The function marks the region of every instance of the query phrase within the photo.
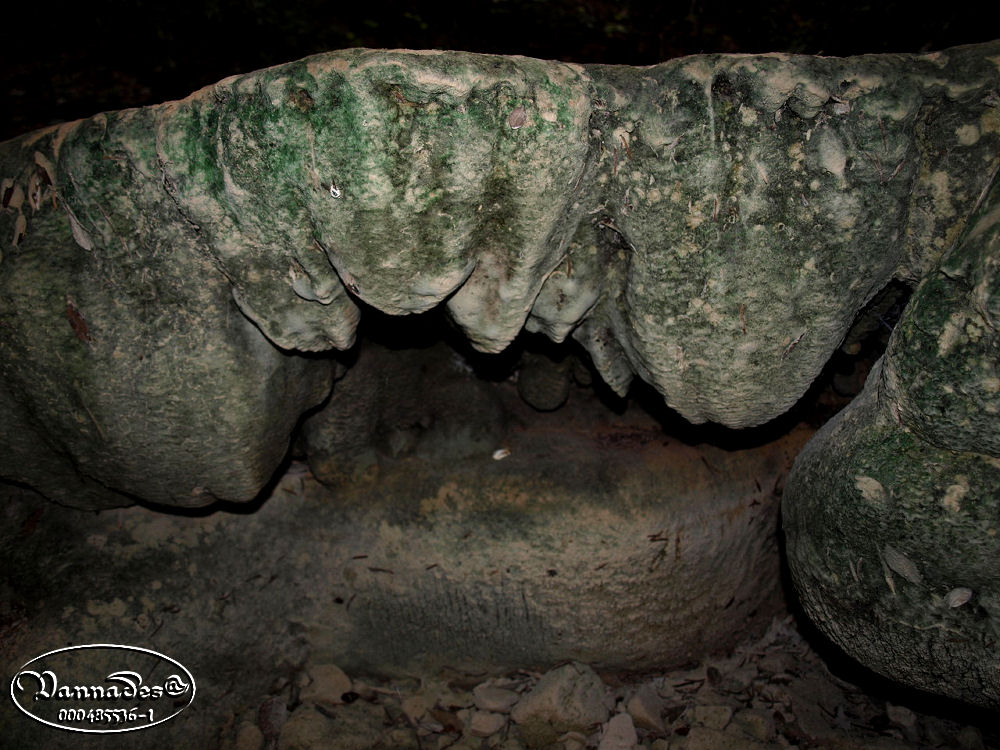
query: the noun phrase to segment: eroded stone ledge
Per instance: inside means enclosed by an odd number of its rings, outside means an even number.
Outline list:
[[[779,55],[690,57],[646,68],[578,65],[461,53],[351,50],[331,53],[225,80],[178,102],[96,116],[11,140],[0,148],[3,352],[4,457],[0,472],[68,502],[96,505],[127,503],[123,493],[174,505],[250,498],[272,472],[296,415],[320,399],[331,378],[326,363],[277,353],[350,347],[362,302],[393,314],[416,313],[442,303],[477,348],[493,352],[506,346],[522,328],[582,342],[610,387],[622,393],[635,374],[658,388],[668,404],[694,423],[709,420],[736,427],[762,423],[787,410],[812,382],[864,304],[892,278],[920,279],[957,237],[998,162],[997,43],[919,56],[874,56],[840,59]]]

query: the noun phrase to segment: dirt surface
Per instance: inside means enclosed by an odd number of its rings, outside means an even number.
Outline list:
[[[353,680],[331,665],[316,665],[288,678],[277,678],[270,695],[236,713],[220,733],[220,747],[233,750],[274,746],[282,748],[395,748],[472,750],[553,747],[562,750],[646,748],[654,750],[801,748],[904,750],[912,748],[953,748],[957,750],[983,750],[1000,747],[997,717],[899,691],[852,665],[801,633],[792,614],[774,620],[764,637],[743,643],[726,657],[703,660],[687,669],[643,676],[600,674],[605,699],[602,722],[567,730],[587,699],[570,679],[589,674],[588,666],[576,663],[544,675],[524,670],[482,682],[476,675],[454,674],[375,680],[358,675]],[[516,707],[534,695],[544,681],[549,691],[561,691],[561,703],[527,714]],[[554,744],[533,743],[538,721],[553,727]]]

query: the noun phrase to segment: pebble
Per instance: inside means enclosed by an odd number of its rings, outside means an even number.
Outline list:
[[[758,661],[757,666],[760,671],[770,675],[774,675],[786,673],[793,667],[794,661],[789,654],[779,652],[765,655]]]
[[[288,722],[283,726],[278,744],[278,750],[312,750],[316,748],[323,747],[325,742],[330,747],[336,746],[338,730],[334,722],[318,712],[315,708],[303,706],[294,711]]]
[[[765,742],[769,742],[775,738],[776,731],[773,716],[766,711],[759,709],[742,709],[733,715],[730,725],[741,730],[751,738]]]
[[[260,704],[257,716],[257,725],[266,741],[277,738],[288,718],[289,714],[285,700],[278,696],[270,696]]]
[[[400,728],[396,728],[389,731],[386,735],[388,745],[395,750],[402,750],[405,748],[420,748],[415,734],[412,730]]]
[[[722,705],[697,705],[692,712],[692,720],[701,725],[708,728],[722,730],[728,725],[733,715],[733,709],[728,706]]]
[[[427,695],[422,694],[410,695],[401,701],[401,709],[411,724],[417,725],[426,713],[430,705]]]
[[[636,690],[627,703],[626,707],[636,726],[665,735],[666,731],[662,718],[662,714],[666,704],[651,684],[647,683]]]
[[[306,668],[311,680],[300,692],[300,701],[331,706],[342,704],[344,695],[352,691],[352,681],[336,664],[319,664]]]
[[[481,750],[483,746],[483,738],[476,737],[471,735],[464,735],[456,742],[447,737],[443,737],[439,738],[437,747],[441,750]]]
[[[747,665],[736,669],[724,675],[719,685],[719,689],[732,693],[742,693],[750,689],[753,683],[757,678],[759,674],[757,667],[753,665]]]
[[[613,716],[605,726],[598,750],[636,750],[638,743],[638,737],[631,716],[627,713],[620,713]]]
[[[532,690],[520,699],[511,712],[511,718],[517,723],[521,735],[529,746],[544,746],[555,742],[560,735],[570,731],[585,731],[590,727],[603,723],[610,712],[607,689],[590,666],[579,662],[573,662],[554,669],[544,674]]]
[[[725,732],[721,730],[705,727],[692,727],[686,738],[686,742],[682,747],[686,750],[768,750],[769,745],[744,738],[736,733]]]
[[[774,622],[766,635],[729,656],[683,671],[668,672],[640,683],[616,682],[614,694],[589,665],[577,662],[562,665],[544,674],[521,672],[482,681],[466,677],[447,683],[431,676],[387,682],[351,680],[335,664],[308,666],[300,683],[302,702],[289,714],[286,695],[270,695],[258,706],[238,710],[220,747],[230,750],[296,750],[392,748],[396,750],[709,750],[761,750],[788,747],[822,747],[828,750],[914,750],[925,747],[979,750],[997,746],[991,727],[967,726],[864,694],[859,688],[832,675],[787,619]],[[345,686],[359,697],[344,703]],[[612,714],[612,695],[618,695],[617,713]]]
[[[506,717],[504,714],[487,711],[476,711],[472,716],[469,728],[469,733],[476,737],[485,738],[497,733],[506,725]]]
[[[235,750],[262,750],[264,747],[265,739],[263,734],[259,728],[251,722],[247,721],[241,723],[238,729],[235,745]]]
[[[568,732],[560,736],[558,740],[562,745],[561,750],[585,750],[587,746],[587,738],[583,733],[575,732]]]
[[[496,687],[489,684],[480,684],[473,689],[473,695],[476,707],[485,711],[492,711],[504,713],[510,710],[519,699],[520,695],[512,690]]]

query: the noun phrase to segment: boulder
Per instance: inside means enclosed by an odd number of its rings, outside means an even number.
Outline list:
[[[1000,634],[1000,525],[1000,184],[993,185],[960,240],[918,287],[893,335],[881,365],[873,370],[861,395],[814,437],[798,458],[786,486],[783,509],[790,567],[804,608],[825,633],[865,665],[906,684],[993,708],[1000,707],[1000,662],[997,645]]]

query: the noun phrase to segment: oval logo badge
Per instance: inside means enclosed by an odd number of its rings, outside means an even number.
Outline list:
[[[195,695],[195,682],[192,673],[174,659],[145,648],[111,644],[89,644],[62,648],[45,653],[25,663],[11,681],[10,694],[15,705],[30,718],[52,727],[86,733],[108,733],[127,732],[152,727],[172,719],[191,704]]]

